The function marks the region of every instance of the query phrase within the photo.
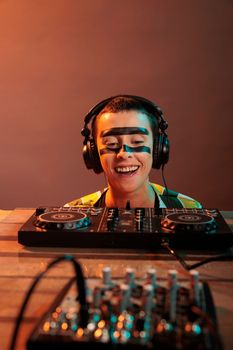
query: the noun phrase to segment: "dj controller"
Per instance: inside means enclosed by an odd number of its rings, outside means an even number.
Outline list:
[[[121,208],[69,207],[39,207],[24,225],[20,229],[18,233],[18,242],[26,246],[55,247],[101,248],[140,249],[144,249],[153,250],[161,247],[161,243],[167,240],[171,247],[189,249],[224,249],[233,245],[233,233],[225,221],[220,212],[216,209],[161,209],[145,208],[125,209]]]
[[[131,268],[127,268],[125,276],[121,279],[112,279],[110,267],[104,267],[103,272],[103,278],[98,280],[86,279],[86,301],[85,318],[81,305],[81,299],[74,284],[63,290],[43,316],[29,338],[27,344],[27,350],[48,350],[52,349],[61,350],[82,349],[137,350],[222,350],[222,344],[218,330],[215,308],[210,290],[207,283],[200,280],[198,271],[193,270],[187,278],[178,278],[177,270],[168,270],[168,276],[162,279],[157,277],[156,270],[151,268],[146,272],[146,276],[140,279],[135,277],[135,271]]]

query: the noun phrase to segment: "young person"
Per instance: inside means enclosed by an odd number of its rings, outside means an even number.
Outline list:
[[[117,207],[122,208],[127,206],[132,208],[141,207],[149,207],[164,208],[168,207],[179,208],[201,208],[201,204],[192,198],[170,190],[160,185],[150,182],[149,177],[152,168],[158,169],[164,166],[167,162],[169,158],[169,141],[165,131],[168,126],[159,107],[143,97],[128,95],[119,95],[109,98],[101,102],[91,109],[85,118],[85,125],[81,132],[84,137],[84,142],[83,155],[85,163],[88,169],[92,169],[96,173],[104,172],[109,186],[103,190],[95,192],[72,201],[66,204],[68,206],[74,206]],[[91,131],[88,125],[91,123]]]

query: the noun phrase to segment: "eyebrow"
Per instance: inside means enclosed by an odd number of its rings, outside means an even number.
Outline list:
[[[136,127],[118,127],[116,128],[112,128],[102,131],[100,134],[101,137],[109,136],[124,135],[140,134],[147,135],[149,134],[148,130],[146,128]]]

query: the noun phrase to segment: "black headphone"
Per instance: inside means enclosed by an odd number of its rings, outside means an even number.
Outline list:
[[[168,162],[169,156],[170,143],[168,139],[167,135],[165,131],[167,129],[168,125],[163,116],[162,110],[156,105],[150,101],[145,98],[137,96],[131,95],[116,95],[103,100],[94,106],[87,114],[84,119],[84,126],[80,133],[84,136],[83,149],[83,156],[85,164],[88,169],[93,169],[96,174],[100,173],[103,171],[99,156],[97,147],[95,141],[91,132],[88,125],[104,108],[109,102],[116,98],[121,97],[130,98],[134,99],[142,104],[143,108],[150,114],[154,115],[158,123],[158,130],[157,134],[154,139],[153,144],[153,159],[152,168],[158,169],[164,165]]]

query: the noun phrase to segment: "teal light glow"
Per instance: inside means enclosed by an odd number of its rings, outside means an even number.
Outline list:
[[[97,314],[96,313],[93,317],[93,321],[96,322],[98,322],[100,320],[100,316]]]
[[[193,324],[192,328],[193,332],[199,335],[199,333],[200,335],[202,331],[200,325],[198,324]]]
[[[117,321],[117,317],[114,315],[111,316],[111,321],[112,323],[116,323]]]
[[[75,332],[76,332],[78,328],[77,324],[72,324],[71,326],[71,330]]]

